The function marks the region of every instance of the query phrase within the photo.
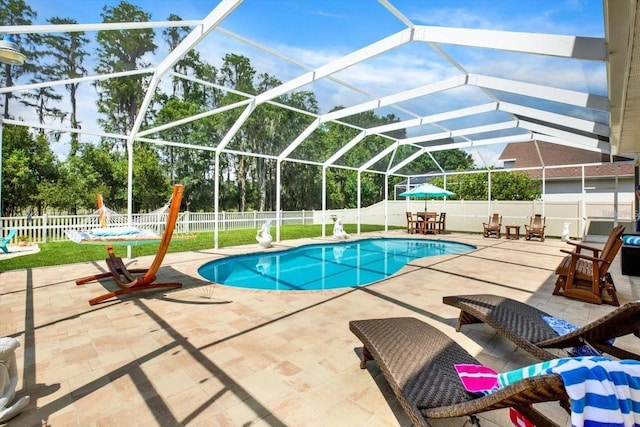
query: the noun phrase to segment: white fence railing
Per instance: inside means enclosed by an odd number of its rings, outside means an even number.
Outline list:
[[[482,222],[487,220],[492,211],[503,215],[503,225],[522,225],[528,222],[529,217],[536,213],[542,213],[546,218],[546,231],[549,236],[560,236],[565,222],[569,224],[571,238],[583,238],[592,226],[600,221],[604,226],[603,234],[608,234],[606,228],[615,222],[622,222],[630,229],[635,227],[636,212],[632,203],[620,203],[616,206],[612,203],[571,201],[563,202],[517,201],[450,201],[437,200],[428,202],[428,211],[447,212],[446,223],[447,230],[473,233],[482,231]],[[281,225],[287,225],[332,223],[332,218],[340,217],[345,224],[369,224],[406,226],[406,211],[418,212],[425,209],[423,201],[389,201],[380,203],[360,209],[347,209],[323,211],[281,211]],[[90,215],[44,215],[42,216],[0,218],[1,235],[6,235],[11,228],[17,228],[15,242],[19,236],[26,235],[31,242],[41,243],[66,240],[65,230],[84,230],[95,227],[95,219]],[[276,211],[263,212],[222,212],[218,214],[218,226],[220,231],[243,229],[259,229],[265,221],[270,220],[276,225]],[[186,212],[179,217],[176,231],[192,233],[214,231],[216,218],[214,213]],[[165,221],[156,214],[135,214],[132,222],[142,228],[162,229]]]
[[[87,230],[97,227],[94,215],[45,215],[41,216],[19,217],[6,217],[0,218],[0,226],[5,236],[11,228],[17,228],[15,243],[20,236],[27,236],[30,242],[42,243],[67,240],[65,230]],[[219,231],[223,231],[241,229],[260,228],[266,220],[271,220],[275,226],[276,218],[276,212],[221,212],[218,216]],[[192,233],[213,231],[215,226],[215,213],[185,212],[180,215],[176,228],[176,232],[187,232]],[[131,223],[141,228],[153,229],[161,232],[165,222],[165,217],[157,214],[133,214]],[[281,225],[313,224],[313,211],[290,211],[281,213]]]

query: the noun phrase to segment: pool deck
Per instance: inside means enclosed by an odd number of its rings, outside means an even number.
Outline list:
[[[479,235],[453,234],[417,238],[450,240],[476,245],[478,249],[468,254],[437,256],[414,261],[389,279],[361,288],[307,292],[284,292],[247,290],[208,283],[197,275],[197,268],[205,262],[225,255],[261,251],[256,245],[167,255],[157,281],[181,281],[183,289],[140,294],[92,306],[86,301],[103,293],[110,282],[75,285],[76,278],[104,271],[104,262],[87,263],[5,272],[0,274],[0,336],[15,336],[23,345],[17,350],[19,377],[17,397],[31,395],[31,402],[24,412],[9,422],[10,426],[253,426],[411,426],[375,363],[370,361],[366,370],[359,369],[360,341],[348,330],[348,320],[378,317],[413,316],[428,322],[452,337],[483,363],[501,371],[538,362],[484,325],[467,326],[460,334],[454,329],[459,311],[442,303],[443,295],[489,293],[503,295],[532,304],[553,315],[581,324],[613,310],[612,306],[590,304],[551,295],[555,269],[563,255],[559,250],[570,245],[549,237],[546,242],[484,238]],[[640,278],[621,275],[618,258],[611,268],[621,304],[638,298]],[[505,409],[481,415],[483,427],[511,425]],[[548,403],[542,408],[562,425],[567,417],[556,403]],[[275,243],[274,249],[332,240],[317,238]],[[409,237],[402,231],[367,233],[360,237]],[[466,419],[433,421],[433,426],[463,426]],[[152,256],[127,261],[130,268],[149,266]],[[640,342],[631,338],[620,342],[640,352]]]

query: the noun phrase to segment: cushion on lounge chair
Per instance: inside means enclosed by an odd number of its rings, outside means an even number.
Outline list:
[[[640,333],[640,301],[627,303],[604,316],[565,334],[559,335],[542,318],[550,315],[530,305],[508,298],[496,295],[481,294],[477,295],[443,296],[443,302],[461,310],[458,321],[457,330],[459,331],[464,324],[485,323],[526,351],[543,360],[549,360],[559,357],[547,349],[566,349],[582,345],[586,343],[599,351],[621,359],[633,359],[640,360],[640,355],[628,350],[612,345],[610,339]]]

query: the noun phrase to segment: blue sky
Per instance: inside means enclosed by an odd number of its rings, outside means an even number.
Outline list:
[[[222,28],[259,43],[310,67],[314,68],[404,29],[404,25],[375,0],[246,0],[221,24]],[[415,24],[603,37],[602,0],[508,0],[391,0],[392,4]],[[603,65],[560,59],[443,45],[443,49],[470,71],[606,95],[606,73]],[[424,44],[410,44],[341,72],[335,76],[376,97],[444,79],[458,73]],[[202,57],[215,66],[219,66],[224,54],[231,52],[245,54],[259,73],[266,72],[284,81],[302,74],[305,70],[217,33],[212,33],[198,48]],[[81,23],[100,23],[103,5],[116,6],[120,1],[32,0],[28,4],[39,14],[35,23],[44,24],[50,17],[72,18]],[[164,21],[172,12],[185,20],[203,19],[217,3],[210,0],[184,0],[177,2],[165,0],[131,0],[130,2],[150,13],[153,21]],[[315,91],[324,112],[337,105],[353,105],[371,98],[331,82],[322,82],[302,89]],[[424,115],[449,107],[450,96],[431,96],[428,101],[417,100],[402,105]],[[95,121],[95,108],[91,109],[91,91],[87,87],[83,121],[86,127]],[[158,39],[159,48],[156,57],[148,58],[151,63],[158,62],[166,52]],[[495,152],[489,154],[490,162],[495,162]],[[469,102],[473,103],[473,94],[469,94]],[[90,38],[95,38],[95,33],[87,33]]]

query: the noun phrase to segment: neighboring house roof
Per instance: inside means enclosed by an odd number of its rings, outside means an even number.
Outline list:
[[[545,166],[571,165],[595,163],[603,163],[596,166],[585,166],[585,177],[634,176],[634,165],[631,159],[614,156],[612,163],[610,160],[609,155],[546,142],[521,142],[521,143],[508,143],[498,159],[506,161],[513,161],[510,168],[518,168],[541,167],[540,156]],[[561,168],[545,168],[545,179],[574,178],[580,178],[582,174],[582,167],[573,166]],[[542,175],[542,169],[521,171],[532,178],[540,179]]]

